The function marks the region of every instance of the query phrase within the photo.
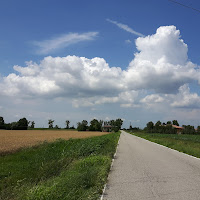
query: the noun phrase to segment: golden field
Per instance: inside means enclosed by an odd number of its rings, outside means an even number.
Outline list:
[[[12,152],[25,147],[32,146],[39,144],[45,141],[46,141],[50,142],[60,138],[68,140],[68,139],[73,138],[84,138],[88,137],[97,136],[108,134],[107,132],[83,132],[64,130],[0,130],[0,153]]]

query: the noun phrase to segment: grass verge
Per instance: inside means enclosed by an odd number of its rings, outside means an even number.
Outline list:
[[[130,133],[132,134],[143,138],[156,143],[163,145],[168,147],[179,151],[196,157],[200,158],[200,135],[183,135],[167,134],[149,133],[137,132],[133,132],[135,133]]]
[[[6,200],[10,199],[17,200],[21,199],[30,200],[71,200],[98,199],[106,182],[112,158],[115,152],[120,133],[113,133],[106,135],[83,139],[58,140],[58,141],[51,143],[45,143],[36,147],[28,148],[14,154],[3,156],[0,157],[0,200]]]

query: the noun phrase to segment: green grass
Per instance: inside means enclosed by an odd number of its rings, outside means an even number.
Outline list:
[[[200,158],[200,135],[184,135],[166,134],[150,133],[138,132],[133,132],[135,133],[130,133],[143,138],[156,143],[166,146],[170,148],[175,149],[181,152]]]
[[[103,186],[106,182],[112,158],[115,152],[117,143],[119,138],[119,132],[106,135],[83,139],[58,140],[58,141],[51,143],[45,143],[36,147],[28,148],[14,154],[3,156],[0,157],[0,200],[7,200],[9,199],[16,200],[22,199],[25,200],[71,200],[98,199],[102,191]]]

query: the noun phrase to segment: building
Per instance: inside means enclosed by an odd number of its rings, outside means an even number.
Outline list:
[[[103,126],[102,127],[102,131],[105,132],[111,132],[113,127],[110,125],[105,125]]]
[[[175,130],[176,128],[177,134],[182,134],[184,128],[176,125],[172,125],[172,126]]]

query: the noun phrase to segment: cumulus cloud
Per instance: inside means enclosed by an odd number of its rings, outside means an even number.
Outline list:
[[[120,28],[130,33],[131,33],[140,37],[144,37],[144,35],[138,32],[137,32],[128,26],[128,25],[120,23],[119,22],[108,19],[107,20],[107,21],[118,26]]]
[[[155,34],[145,37],[141,37],[136,40],[136,46],[138,51],[126,70],[116,67],[110,67],[104,59],[98,57],[90,59],[83,57],[74,56],[58,57],[53,57],[49,56],[44,58],[40,63],[31,62],[27,62],[25,67],[19,66],[14,66],[15,73],[10,74],[6,77],[2,77],[0,81],[1,95],[24,97],[55,98],[61,97],[71,99],[74,107],[87,106],[93,106],[108,103],[118,103],[122,107],[138,107],[144,104],[161,104],[167,98],[171,106],[178,107],[177,105],[186,106],[199,103],[199,98],[197,94],[191,94],[185,85],[195,80],[200,80],[200,71],[199,67],[188,60],[187,54],[188,48],[180,36],[180,31],[174,26],[165,26],[157,29]],[[139,93],[144,90],[149,92],[146,97]]]
[[[3,94],[11,96],[17,95],[24,96],[22,95],[39,96],[48,96],[59,97],[57,96],[71,97],[100,96],[98,95],[112,96],[117,94],[123,89],[124,85],[119,80],[122,72],[121,68],[112,67],[111,69],[103,58],[97,58],[89,59],[82,57],[73,56],[61,57],[50,57],[46,57],[38,64],[31,62],[27,62],[27,67],[14,66],[14,68],[20,74],[13,73],[4,78],[1,84],[3,89]]]
[[[184,108],[200,108],[200,95],[199,97],[197,93],[190,93],[190,89],[188,85],[186,84],[182,86],[179,88],[179,92],[175,97],[174,95],[174,100],[171,104],[171,106],[175,107]]]
[[[187,46],[180,37],[180,31],[176,30],[176,26],[165,26],[157,29],[156,34],[142,38],[141,37],[136,40],[136,46],[139,52],[135,54],[135,57],[130,64],[128,70],[124,71],[124,75],[128,87],[135,90],[142,89],[152,89],[158,93],[176,93],[181,85],[188,83],[194,80],[198,80],[199,76],[199,72],[196,68],[197,66],[191,62],[188,61],[187,54],[188,49]]]
[[[78,33],[71,33],[62,35],[58,37],[56,37],[52,39],[41,41],[34,41],[33,44],[38,47],[37,52],[39,54],[44,54],[44,55],[55,51],[56,50],[67,47],[67,46],[78,43],[84,41],[94,40],[98,34],[98,32],[87,32],[85,33],[80,34]]]

